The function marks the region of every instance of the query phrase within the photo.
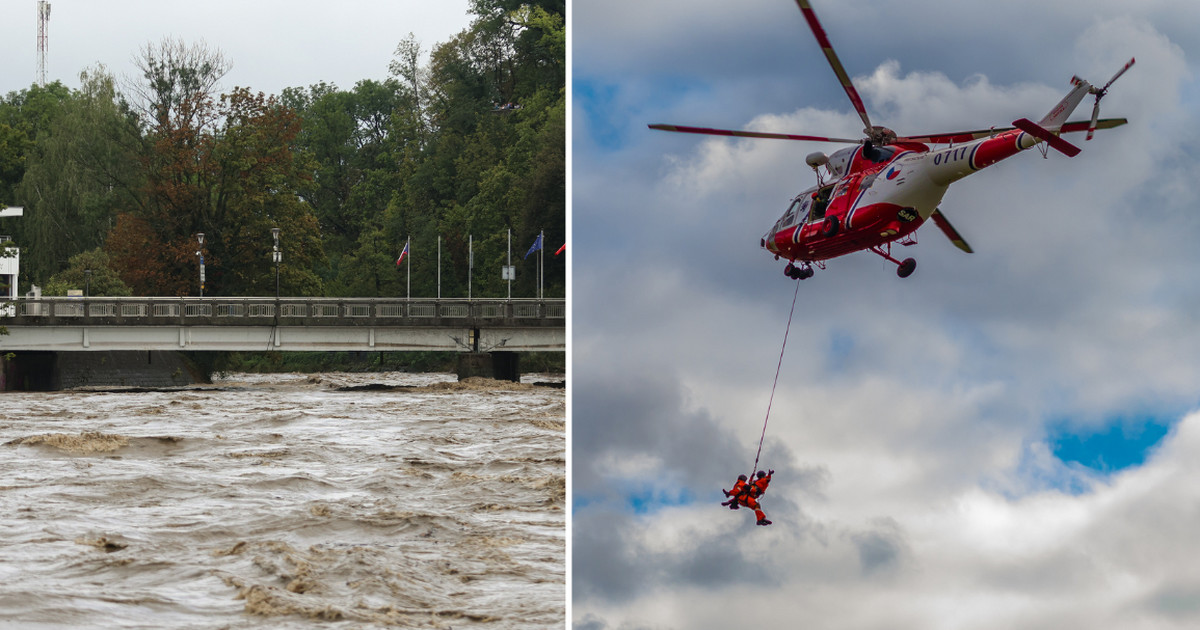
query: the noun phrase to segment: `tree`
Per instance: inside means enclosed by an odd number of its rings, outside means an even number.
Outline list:
[[[101,68],[80,73],[81,87],[61,104],[60,112],[40,135],[35,147],[29,152],[26,171],[18,188],[19,195],[26,208],[23,220],[24,274],[39,285],[64,268],[73,255],[99,247],[119,211],[139,205],[138,193],[142,187],[142,173],[136,166],[141,137],[136,117],[117,92],[112,77]]]
[[[69,290],[77,290],[86,291],[89,296],[131,296],[131,291],[110,266],[107,254],[101,248],[97,248],[72,256],[66,268],[49,279],[43,290],[44,295],[65,296]]]
[[[150,128],[157,134],[166,134],[169,130],[189,129],[199,133],[214,121],[206,115],[206,102],[214,97],[217,84],[231,68],[231,64],[219,50],[211,50],[203,43],[187,44],[180,39],[165,38],[156,44],[146,44],[133,61],[142,74],[141,80],[132,82],[130,87],[140,111]]]
[[[140,88],[144,116],[149,124],[141,160],[145,173],[144,204],[121,216],[106,241],[115,266],[138,294],[185,295],[196,291],[195,274],[198,231],[208,235],[204,246],[210,290],[213,294],[238,295],[274,293],[275,278],[270,261],[270,228],[279,227],[285,233],[281,283],[291,294],[320,295],[323,285],[311,269],[324,258],[318,224],[301,193],[310,186],[313,163],[295,146],[301,123],[294,111],[279,100],[241,87],[215,100],[211,91],[229,66],[219,52],[167,40],[157,48],[147,47],[138,61],[144,75]]]
[[[229,295],[264,295],[274,292],[274,274],[264,272],[272,243],[269,238],[271,227],[282,229],[283,264],[281,268],[281,287],[290,295],[323,295],[322,282],[312,269],[325,258],[319,225],[310,207],[298,193],[305,186],[314,165],[296,152],[294,144],[300,129],[300,120],[294,112],[276,99],[239,88],[221,98],[220,118],[225,121],[218,138],[213,141],[212,168],[217,180],[211,191],[206,234],[212,234],[211,250],[214,289]]]

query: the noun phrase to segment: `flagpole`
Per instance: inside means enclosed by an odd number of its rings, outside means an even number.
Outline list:
[[[508,258],[507,256],[509,272],[508,277],[508,299],[511,300],[511,286],[512,282],[511,267],[512,269],[511,260],[511,228],[508,229]]]
[[[544,254],[545,250],[544,231],[539,232],[539,239],[542,245],[539,251],[539,288],[538,295],[540,301],[543,297],[544,277]]]
[[[438,248],[438,256],[437,279],[437,296],[440,301],[441,295],[441,282],[440,278],[441,264],[440,259],[441,255],[440,236],[440,232],[437,238]]]
[[[469,250],[468,273],[468,299],[472,299],[472,284],[473,262],[473,235],[469,235]]]
[[[408,251],[407,277],[406,300],[411,300],[411,265],[412,253],[410,248],[411,242],[411,237],[410,235],[406,241],[406,249]]]

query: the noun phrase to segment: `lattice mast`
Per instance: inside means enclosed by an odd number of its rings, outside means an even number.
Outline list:
[[[37,9],[38,15],[37,52],[37,85],[44,87],[46,82],[46,57],[48,37],[47,32],[47,27],[50,14],[50,3],[45,0],[39,0]]]

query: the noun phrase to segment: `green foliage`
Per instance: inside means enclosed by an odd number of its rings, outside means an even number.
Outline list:
[[[26,213],[18,220],[24,253],[22,264],[23,275],[42,281],[63,268],[74,255],[100,247],[118,211],[136,204],[143,176],[137,167],[139,130],[135,116],[117,93],[112,76],[100,69],[81,73],[82,87],[57,104],[55,116],[47,120],[37,142],[27,154],[27,167],[18,189]]]
[[[68,267],[51,277],[43,288],[43,294],[49,296],[66,296],[69,290],[79,290],[90,296],[131,296],[131,291],[110,266],[108,256],[100,247],[71,257],[68,263]]]
[[[140,295],[195,295],[198,289],[199,253],[205,258],[208,295],[270,295],[276,289],[270,229],[281,228],[280,292],[287,295],[403,296],[424,297],[505,297],[510,288],[499,272],[509,261],[509,233],[517,279],[512,285],[513,298],[537,296],[537,256],[522,258],[539,233],[544,233],[546,296],[565,296],[565,264],[552,254],[565,240],[565,40],[564,1],[473,0],[471,26],[433,48],[424,66],[422,46],[411,34],[399,40],[386,81],[360,81],[348,90],[326,83],[286,90],[276,98],[241,88],[217,95],[215,86],[231,65],[220,52],[174,40],[143,47],[134,59],[142,73],[124,95],[103,70],[88,71],[78,92],[57,84],[25,90],[0,100],[0,201],[25,205],[26,213],[13,234],[25,248],[24,282],[75,282],[73,256],[102,247],[129,289]],[[396,257],[411,238],[410,258],[397,267]],[[207,235],[201,248],[195,234]]]

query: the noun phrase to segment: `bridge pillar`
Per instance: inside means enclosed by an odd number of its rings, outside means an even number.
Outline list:
[[[463,353],[458,355],[456,371],[457,376],[460,381],[472,377],[481,377],[516,382],[520,382],[519,354],[515,352],[507,352],[499,351],[488,353]]]
[[[3,365],[0,391],[55,391],[85,386],[100,387],[165,387],[190,385],[200,382],[208,382],[208,375],[200,373],[194,364],[180,353],[161,351],[68,351],[64,352],[22,351],[2,356]]]
[[[7,353],[0,357],[3,367],[0,376],[0,391],[53,391],[61,389],[56,352],[20,352],[18,353]]]

